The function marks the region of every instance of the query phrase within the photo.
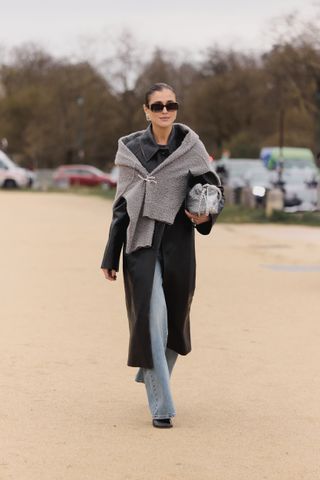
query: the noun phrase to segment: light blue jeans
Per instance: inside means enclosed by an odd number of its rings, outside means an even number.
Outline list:
[[[175,351],[167,348],[168,325],[167,308],[163,288],[161,266],[159,260],[157,260],[155,268],[150,307],[150,319],[149,321],[153,362],[153,369],[140,368],[136,376],[136,381],[145,383],[150,411],[153,418],[159,419],[175,417],[175,409],[170,388],[170,377],[178,355]]]

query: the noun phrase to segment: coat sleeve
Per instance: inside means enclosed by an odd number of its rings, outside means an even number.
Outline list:
[[[194,185],[198,183],[205,184],[211,184],[215,185],[219,187],[222,193],[222,198],[220,202],[219,209],[219,213],[210,215],[210,219],[206,222],[195,226],[196,230],[203,235],[208,235],[211,231],[211,230],[224,206],[224,197],[223,186],[218,184],[218,180],[217,175],[210,171],[198,176],[194,176],[190,174],[188,184],[190,190]]]
[[[113,218],[110,227],[108,241],[104,253],[101,265],[101,268],[119,271],[119,261],[122,248],[125,241],[127,227],[129,223],[129,217],[127,211],[126,205],[126,201],[122,196],[113,204]]]

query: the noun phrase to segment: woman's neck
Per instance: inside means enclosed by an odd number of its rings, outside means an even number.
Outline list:
[[[160,145],[167,145],[171,131],[172,131],[172,125],[168,127],[164,128],[152,125],[152,130],[156,143]]]

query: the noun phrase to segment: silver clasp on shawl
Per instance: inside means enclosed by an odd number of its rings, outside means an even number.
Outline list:
[[[157,184],[157,181],[156,181],[154,176],[150,175],[148,175],[145,177],[144,177],[139,174],[138,173],[138,177],[144,181],[149,183],[153,183]]]

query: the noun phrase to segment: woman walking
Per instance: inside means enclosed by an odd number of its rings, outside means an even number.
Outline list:
[[[149,125],[146,130],[133,133],[120,139],[115,163],[119,168],[119,177],[113,209],[113,217],[101,267],[106,279],[114,281],[119,268],[120,254],[123,246],[123,270],[126,302],[130,334],[128,365],[139,368],[135,381],[145,383],[153,426],[159,428],[170,428],[176,412],[170,388],[170,377],[178,355],[187,355],[191,349],[189,314],[195,286],[195,253],[194,238],[195,230],[204,235],[209,234],[217,215],[199,215],[185,210],[185,199],[188,191],[197,183],[221,185],[217,175],[210,171],[207,152],[195,132],[186,126],[175,122],[179,105],[173,87],[163,83],[156,83],[146,94],[144,109]]]

